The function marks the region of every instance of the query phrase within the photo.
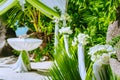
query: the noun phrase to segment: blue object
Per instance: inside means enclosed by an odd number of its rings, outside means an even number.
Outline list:
[[[28,28],[26,25],[25,27],[21,27],[17,28],[16,32],[15,30],[16,36],[19,36],[27,34]]]

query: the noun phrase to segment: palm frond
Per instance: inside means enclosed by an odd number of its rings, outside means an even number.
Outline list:
[[[50,70],[50,75],[52,79],[53,80],[81,80],[79,73],[78,66],[78,62],[77,55],[76,50],[77,52],[76,47],[74,49],[73,47],[71,48],[70,49],[72,57],[70,57],[68,56],[64,47],[64,44],[63,39],[62,37],[59,41],[59,43],[57,49],[57,54],[55,55],[55,59],[53,63],[53,66]]]

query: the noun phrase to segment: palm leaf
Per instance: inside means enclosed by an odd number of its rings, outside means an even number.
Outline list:
[[[54,63],[54,64],[51,70],[50,71],[50,75],[52,79],[53,80],[81,80],[80,75],[79,77],[78,64],[76,57],[75,56],[71,58],[68,57],[68,55],[66,55],[66,52],[63,56],[62,54],[58,56],[60,57],[57,59],[56,60]]]
[[[57,50],[57,54],[55,56],[55,61],[53,62],[53,66],[50,70],[50,76],[52,79],[53,80],[81,80],[79,73],[78,67],[78,63],[76,49],[72,48],[74,47],[70,48],[71,54],[73,54],[72,57],[70,57],[68,56],[64,47],[64,43],[62,37],[59,41],[58,47],[56,48]]]

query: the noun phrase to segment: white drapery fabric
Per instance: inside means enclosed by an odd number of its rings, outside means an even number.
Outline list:
[[[56,7],[61,10],[62,14],[64,14],[65,13],[67,8],[66,8],[68,1],[69,0],[38,0],[49,7],[54,10],[56,10],[54,8]],[[55,33],[54,44],[55,48],[58,44],[58,36],[59,26],[58,22],[60,21],[56,22],[55,20],[55,28],[54,35]],[[68,49],[67,45],[68,47],[68,42],[66,37],[66,35],[64,41],[65,43],[65,47],[68,54]],[[63,26],[64,24],[66,28],[66,21],[67,20],[63,21]],[[56,53],[56,48],[55,50],[55,55]],[[56,20],[57,20],[57,19],[56,18]]]
[[[25,0],[19,0],[19,2],[21,6],[23,11],[24,11],[24,4],[26,3]]]
[[[55,34],[54,42],[55,50],[55,55],[57,53],[56,50],[56,48],[58,44],[58,30],[59,32],[58,22],[56,22],[55,25],[55,30],[54,34]]]
[[[12,67],[16,72],[25,72],[31,69],[30,63],[29,58],[27,51],[30,51],[35,49],[40,46],[40,45],[42,42],[42,40],[38,39],[28,38],[24,39],[16,38],[11,38],[7,39],[7,40],[10,46],[16,50],[21,51],[21,52],[17,61]],[[24,53],[26,58],[27,58],[27,62],[29,62],[29,63],[26,64],[25,60],[24,62],[23,59],[23,55],[22,57],[23,53],[22,53],[25,49],[26,53]]]
[[[66,1],[68,0],[38,0],[43,3],[52,9],[55,10],[54,7],[58,7],[62,12],[63,14],[66,10]]]
[[[64,35],[64,37],[65,49],[68,56],[71,57],[70,53],[69,52],[68,39],[69,35]]]
[[[8,41],[8,42],[13,49],[20,51],[25,50],[25,51],[29,51],[33,50],[37,48],[42,44],[42,40],[38,39],[30,38],[24,38],[26,39],[22,38],[23,39],[19,38],[10,38],[6,40]]]
[[[16,63],[11,66],[14,71],[15,69],[15,72],[27,72],[28,70],[22,59],[22,52],[21,52],[18,59]],[[30,63],[29,65],[29,69],[31,69]],[[28,56],[27,55],[27,57],[28,57]]]
[[[99,72],[101,68],[101,66],[100,66],[95,62],[93,65],[93,72],[95,76],[96,80],[101,80],[99,73]]]
[[[82,79],[83,80],[85,80],[86,74],[85,64],[84,57],[84,49],[81,43],[79,43],[78,46],[78,62],[79,72]]]
[[[7,6],[12,4],[12,2],[13,4],[15,0],[8,0],[2,5],[0,5],[0,11],[4,10]]]

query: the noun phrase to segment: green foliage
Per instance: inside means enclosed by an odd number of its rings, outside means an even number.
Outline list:
[[[94,76],[92,70],[93,72],[92,65],[93,67],[93,63],[90,63],[90,64],[87,71],[86,78],[85,80],[92,80],[92,79]]]
[[[106,70],[104,71],[107,71],[107,75],[109,79],[106,80],[120,80],[120,77],[114,74],[109,64],[107,67],[106,65]]]
[[[120,40],[120,36],[118,36],[114,38],[109,42],[107,43],[113,46],[117,46],[116,45]]]
[[[70,59],[68,56],[64,55],[59,55],[59,57],[56,61],[55,63],[54,61],[54,65],[50,71],[50,75],[52,78],[52,80],[81,80],[78,70],[78,65],[77,67],[78,64],[76,58],[74,58]]]
[[[12,51],[14,54],[15,55],[19,56],[20,52],[21,51],[13,50]]]
[[[109,57],[116,59],[117,59],[117,55],[115,54],[113,54]]]
[[[78,63],[76,49],[75,50],[76,46],[75,48],[73,47],[70,48],[70,51],[72,55],[71,59],[69,56],[68,56],[66,52],[63,43],[64,45],[63,41],[63,37],[62,39],[60,39],[59,47],[57,47],[57,53],[54,58],[55,58],[53,64],[53,66],[50,70],[50,75],[52,79],[53,80],[81,80],[79,73],[78,67]]]
[[[53,42],[48,42],[46,46],[42,52],[43,55],[47,55],[52,59],[53,58],[54,48]]]
[[[110,75],[109,71],[110,72],[108,68],[110,67],[107,65],[103,65],[101,71],[99,71],[99,73],[101,80],[110,80],[111,73]]]
[[[80,31],[81,32],[89,34],[92,38],[92,45],[99,44],[97,43],[101,44],[105,44],[106,34],[107,28],[110,23],[111,22],[115,20],[116,18],[116,8],[120,2],[120,1],[116,0],[115,1],[113,0],[105,1],[107,0],[69,0],[68,11],[69,15],[72,17],[72,21],[71,25],[73,30],[75,31],[73,32],[77,32],[75,30],[75,28],[78,28]]]
[[[49,42],[45,45],[47,46],[43,49],[38,48],[30,52],[30,53],[34,53],[35,55],[35,62],[39,62],[42,57],[46,55],[47,56],[52,60],[53,58],[54,48],[53,43]]]
[[[3,0],[0,0],[1,3]]]
[[[26,65],[30,64],[29,59],[28,53],[26,51],[22,51],[21,55],[22,53],[22,59],[25,65]]]
[[[6,2],[8,0],[0,0],[0,5]]]
[[[42,57],[42,52],[41,54],[40,48],[38,48],[32,51],[30,52],[34,54],[35,54],[35,62],[39,62],[41,57]]]

